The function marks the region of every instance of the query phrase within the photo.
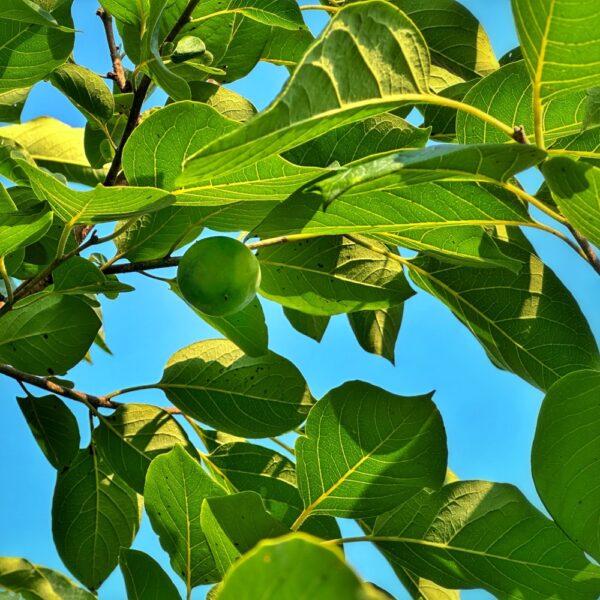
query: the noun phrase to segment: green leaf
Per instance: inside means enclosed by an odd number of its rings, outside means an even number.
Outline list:
[[[94,431],[93,439],[99,453],[112,470],[134,490],[143,495],[146,474],[152,460],[156,457],[171,450],[178,443],[191,454],[195,454],[195,450],[184,431],[176,420],[164,410],[154,406],[142,404],[124,404],[108,417],[102,417],[100,424]]]
[[[190,82],[192,100],[205,103],[213,108],[222,115],[228,119],[238,122],[243,122],[247,121],[257,113],[257,109],[248,99],[233,91],[225,87],[216,84],[203,81]]]
[[[524,61],[517,61],[505,66],[476,83],[464,96],[463,102],[481,110],[507,124],[514,127],[522,127],[527,135],[534,135],[533,94],[532,84]],[[585,117],[585,92],[575,92],[565,91],[549,99],[543,114],[544,141],[549,145],[562,136],[579,132]],[[489,126],[471,114],[460,111],[456,117],[456,126],[458,141],[462,143],[503,143],[506,138],[504,134],[495,128]]]
[[[276,436],[295,428],[303,422],[313,402],[309,389],[301,374],[294,365],[282,357],[271,352],[259,357],[246,356],[232,342],[225,340],[206,340],[186,347],[174,354],[166,365],[163,377],[157,387],[163,390],[169,400],[186,414],[221,431],[241,436],[256,437]]]
[[[383,357],[395,365],[395,347],[403,316],[403,304],[382,310],[370,311],[359,311],[348,314],[348,319],[357,340],[362,348],[368,352]]]
[[[257,493],[246,491],[231,495],[205,499],[202,504],[201,515],[201,525],[221,576],[225,575],[230,566],[263,539],[278,537],[290,531],[266,511],[261,498]]]
[[[425,487],[439,488],[445,479],[447,458],[446,437],[441,417],[429,395],[410,397],[397,396],[367,383],[355,381],[346,383],[330,392],[316,404],[309,414],[305,429],[306,435],[299,438],[296,444],[299,489],[305,508],[297,523],[308,515],[325,514],[341,517],[359,518],[374,517],[397,506],[399,502]]]
[[[16,368],[31,373],[45,376],[65,373],[82,359],[93,342],[101,324],[94,310],[85,302],[76,297],[48,294],[17,306],[0,319],[0,362],[11,364]]]
[[[543,167],[543,172],[553,198],[560,210],[567,218],[571,225],[592,241],[596,246],[600,247],[600,167],[596,167],[581,161],[576,162],[569,157],[555,157],[546,162]]]
[[[319,342],[321,341],[326,330],[330,320],[330,316],[318,316],[305,313],[287,307],[283,307],[283,311],[286,317],[295,330]]]
[[[53,291],[65,294],[76,294],[117,293],[133,291],[132,287],[105,276],[100,269],[89,260],[80,256],[75,256],[60,264],[52,273],[53,287]]]
[[[435,105],[425,105],[419,107],[424,119],[422,127],[431,127],[431,138],[437,141],[452,142],[456,140],[457,129],[456,124],[459,111],[452,108]],[[463,102],[466,93],[477,83],[477,79],[465,82],[457,83],[446,88],[439,93],[440,96]]]
[[[265,540],[236,563],[227,574],[218,592],[217,600],[254,600],[259,597],[263,600],[296,600],[309,597],[313,600],[329,600],[336,598],[347,600],[384,600],[384,596],[360,580],[351,568],[345,564],[342,553],[334,548],[323,546],[320,540],[304,534],[294,534],[275,540]]]
[[[306,143],[287,151],[283,157],[294,163],[305,166],[327,167],[336,162],[342,165],[377,154],[385,153],[409,147],[415,148],[424,146],[428,140],[428,130],[414,127],[401,118],[391,113],[377,115],[352,124],[336,128]]]
[[[12,19],[5,19],[4,14],[4,1],[0,23],[0,63],[2,67],[0,81],[0,92],[31,86],[44,78],[66,61],[73,49],[74,39],[73,23],[70,15],[71,1],[60,2],[55,10],[49,15],[38,6],[37,11],[33,2],[22,2],[18,3],[14,0],[9,0],[8,11],[15,10],[26,11],[29,16],[24,19],[13,20],[17,15],[12,11]],[[46,19],[47,14],[52,20]]]
[[[39,205],[34,209],[20,211],[0,212],[0,257],[3,257],[19,249],[32,244],[42,238],[51,226],[53,218],[53,214],[43,205]]]
[[[526,208],[520,199],[497,186],[466,181],[449,181],[417,184],[368,192],[345,193],[324,209],[322,196],[318,193],[301,190],[276,207],[252,233],[264,238],[295,234],[314,234],[329,235],[358,233],[408,248],[440,254],[449,260],[466,261],[483,266],[503,266],[514,269],[515,263],[499,250],[484,228],[498,225],[528,225],[531,220]]]
[[[305,29],[288,30],[273,27],[261,54],[261,60],[278,65],[284,65],[290,67],[294,67],[302,58],[314,41],[314,38],[311,32]]]
[[[26,600],[94,600],[95,596],[69,579],[59,572],[33,564],[24,558],[0,557],[0,588],[17,594],[16,598],[22,598]],[[8,598],[14,598],[9,593]],[[4,597],[1,591],[0,596]]]
[[[40,117],[19,125],[14,125],[0,128],[0,137],[11,141],[17,145],[15,149],[23,149],[30,158],[40,167],[45,168],[52,172],[62,175],[71,181],[92,186],[102,181],[105,174],[103,170],[91,168],[90,164],[85,154],[83,140],[84,130],[80,128],[74,128],[50,117]],[[21,170],[21,180],[15,179],[4,170],[5,175],[17,183],[25,183]],[[14,158],[8,157],[14,169],[19,167]]]
[[[268,331],[262,306],[259,300],[255,297],[245,308],[240,311],[224,317],[214,317],[201,312],[191,305],[187,304],[198,316],[232,342],[245,354],[251,357],[264,356],[268,351]],[[172,280],[169,285],[174,293],[183,300],[176,281]]]
[[[20,120],[23,108],[31,90],[31,87],[24,87],[2,92],[0,92],[0,122],[18,123]]]
[[[222,444],[212,451],[209,460],[228,481],[239,491],[252,491],[260,494],[267,509],[276,519],[290,528],[303,510],[303,504],[297,486],[295,464],[289,459],[276,451],[257,445],[238,441]],[[340,537],[339,528],[333,518],[325,516],[316,516],[306,520],[300,529],[326,539],[334,539]]]
[[[69,570],[92,591],[97,590],[117,565],[120,549],[129,547],[135,538],[141,519],[141,505],[136,494],[117,476],[111,473],[95,453],[92,447],[80,451],[73,464],[58,474],[52,505],[52,528],[55,545],[62,560]]]
[[[262,295],[289,308],[315,315],[326,316],[358,310],[381,309],[400,304],[414,294],[406,279],[401,265],[377,252],[365,248],[346,238],[331,236],[262,247],[257,253],[261,266],[262,279],[260,289]]]
[[[585,90],[600,84],[600,70],[596,67],[600,60],[600,13],[597,9],[597,0],[583,0],[576,2],[569,0],[512,0],[512,7],[521,47],[533,84],[534,96],[538,96],[544,103],[563,90]]]
[[[119,558],[119,563],[125,582],[128,600],[177,600],[181,599],[176,587],[162,568],[153,558],[138,550],[128,549],[122,549]]]
[[[421,256],[415,262],[415,268],[411,270],[411,277],[415,283],[445,303],[476,337],[497,366],[511,371],[542,390],[546,389],[562,376],[574,370],[600,367],[600,358],[596,344],[587,322],[574,298],[550,269],[546,267],[520,232],[512,230],[508,236],[504,235],[495,242],[507,256],[521,262],[522,266],[519,272],[493,268],[481,269],[452,265],[430,257]]]
[[[210,18],[216,13],[239,13],[264,24],[291,30],[296,30],[300,27],[306,29],[299,7],[295,0],[279,0],[275,3],[271,0],[224,0],[206,0],[197,6],[193,14],[192,23],[197,23]]]
[[[280,95],[268,109],[244,127],[217,140],[187,159],[180,183],[185,184],[198,182],[256,162],[265,157],[282,152],[318,136],[336,127],[348,124],[391,109],[401,103],[402,95],[428,91],[429,58],[425,42],[410,20],[401,12],[390,4],[378,0],[346,6],[336,14],[315,44],[309,50]],[[336,63],[335,71],[330,71],[328,65]]]
[[[88,119],[94,121],[101,126],[111,119],[115,110],[114,97],[100,76],[84,67],[73,63],[66,63],[52,72],[50,82],[68,98],[83,114]]]
[[[588,162],[597,166],[600,161],[600,127],[595,127],[572,135],[563,137],[558,139],[552,146],[552,150],[559,149],[571,154],[575,157],[583,157]]]
[[[424,490],[393,511],[378,518],[372,534],[391,539],[377,543],[384,553],[416,573],[448,588],[482,588],[499,598],[525,598],[533,600],[546,600],[551,597],[578,600],[595,600],[600,592],[600,569],[590,564],[579,549],[574,546],[554,524],[531,505],[518,489],[510,485],[476,481],[465,481],[447,485],[437,492]]]
[[[43,397],[30,396],[17,398],[19,406],[25,417],[35,439],[44,454],[52,466],[58,470],[70,465],[79,450],[80,436],[76,418],[61,399],[53,395],[48,395]]]
[[[172,568],[185,582],[188,590],[195,586],[218,581],[219,577],[213,557],[201,527],[200,516],[202,503],[205,498],[225,495],[225,490],[213,480],[191,456],[180,446],[175,446],[171,451],[155,458],[148,469],[144,493],[144,502],[152,527],[158,535],[163,549],[169,554]]]
[[[2,11],[2,19],[18,21],[24,23],[36,25],[41,25],[45,27],[54,27],[61,28],[52,14],[33,1],[29,0],[4,0]]]
[[[581,548],[598,562],[600,555],[600,514],[599,489],[595,484],[600,476],[600,463],[598,459],[600,448],[600,439],[597,434],[600,417],[600,372],[588,370],[572,373],[559,380],[548,390],[540,412],[532,452],[532,472],[539,495],[552,516],[567,535]]]
[[[116,220],[122,218],[135,216],[142,213],[158,210],[172,203],[173,198],[165,191],[150,187],[104,187],[100,185],[90,191],[83,192],[71,189],[50,175],[32,166],[23,160],[18,158],[18,163],[28,175],[33,190],[40,199],[47,200],[57,215],[65,222],[78,223],[97,223]]]
[[[363,162],[355,166],[343,169],[315,183],[312,189],[322,194],[325,204],[328,204],[344,193],[352,189],[353,193],[366,192],[424,182],[456,179],[489,182],[505,182],[518,173],[538,164],[545,158],[546,153],[534,147],[518,144],[494,144],[466,145],[454,144],[432,146],[416,150],[409,150]]]
[[[429,48],[432,62],[467,80],[486,75],[499,67],[490,41],[482,26],[469,10],[455,0],[429,0],[426,5],[420,0],[392,0],[393,4],[406,13],[422,33]]]
[[[600,87],[597,87],[587,90],[587,98],[586,111],[583,123],[583,128],[586,129],[595,126],[600,125]]]

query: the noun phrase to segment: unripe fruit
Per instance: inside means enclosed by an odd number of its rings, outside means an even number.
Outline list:
[[[242,243],[230,237],[218,236],[204,239],[197,242],[186,251],[179,264],[177,275],[178,286],[185,300],[200,311],[210,316],[226,316],[241,310],[253,300],[260,284],[260,265],[253,253]]]

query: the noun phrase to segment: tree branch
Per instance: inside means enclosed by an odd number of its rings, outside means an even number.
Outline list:
[[[8,365],[0,365],[0,373],[5,375],[19,382],[26,383],[44,390],[84,404],[96,408],[107,408],[114,409],[118,408],[121,404],[101,396],[96,396],[68,388],[42,377],[22,372]]]
[[[108,46],[113,68],[112,72],[107,73],[106,77],[114,81],[122,93],[131,91],[131,84],[127,81],[118,48],[115,41],[113,29],[113,22],[112,15],[103,8],[99,8],[96,13],[100,18],[103,24],[105,31]]]
[[[600,258],[588,240],[583,236],[571,225],[567,222],[567,227],[570,231],[582,250],[593,269],[600,275]]]

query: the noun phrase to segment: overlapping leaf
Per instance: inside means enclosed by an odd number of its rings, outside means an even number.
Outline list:
[[[0,212],[0,257],[3,257],[19,249],[29,245],[37,241],[44,236],[52,224],[53,214],[48,210],[46,206],[40,204],[37,208],[24,211],[20,211]]]
[[[378,518],[372,534],[390,539],[378,543],[384,553],[414,572],[449,588],[483,588],[499,598],[525,598],[533,600],[545,600],[550,597],[578,600],[594,600],[600,592],[600,569],[590,564],[579,549],[548,519],[535,509],[517,489],[510,485],[476,481],[466,481],[446,485],[438,492],[423,491],[393,511]]]
[[[176,588],[168,576],[155,560],[143,552],[131,549],[124,549],[120,552],[119,563],[125,582],[128,600],[180,600],[180,596]]]
[[[579,369],[600,367],[600,359],[597,346],[588,324],[574,298],[555,275],[537,256],[530,245],[518,231],[512,231],[509,236],[503,235],[495,241],[506,255],[521,262],[522,268],[517,272],[493,268],[479,269],[453,265],[433,258],[420,257],[411,271],[411,277],[415,283],[444,302],[463,323],[473,332],[495,364],[516,374],[541,389],[546,389],[562,376]]]
[[[308,515],[323,514],[352,518],[374,517],[395,507],[400,502],[424,487],[436,488],[441,486],[445,478],[447,456],[445,432],[441,418],[430,396],[401,397],[369,384],[357,381],[346,383],[331,391],[311,409],[305,428],[306,436],[300,437],[296,443],[299,488],[305,507],[299,522]]]
[[[353,312],[348,314],[348,319],[355,336],[361,347],[366,351],[385,358],[395,365],[395,347],[403,316],[403,304],[382,310]]]
[[[600,558],[600,496],[597,482],[600,476],[600,464],[598,457],[600,442],[597,433],[600,420],[600,372],[588,370],[571,373],[561,379],[550,388],[544,400],[539,416],[532,453],[532,471],[537,490],[551,515],[576,544],[596,560]]]
[[[154,406],[141,404],[124,404],[107,417],[103,417],[99,426],[94,430],[94,441],[98,451],[111,469],[139,494],[143,493],[146,474],[152,460],[157,456],[171,450],[178,443],[191,454],[196,453],[185,432],[174,418],[162,409]]]
[[[259,357],[248,357],[232,343],[226,340],[206,340],[187,347],[174,354],[166,365],[163,377],[157,387],[163,390],[171,402],[187,414],[219,430],[236,435],[252,437],[269,437],[289,431],[302,423],[313,401],[307,385],[298,369],[284,358],[271,352]]]
[[[54,542],[62,560],[72,573],[91,590],[97,590],[117,565],[120,549],[129,547],[135,538],[141,519],[141,506],[135,493],[117,476],[111,473],[92,448],[81,450],[72,465],[58,474],[52,506],[52,526]]]
[[[319,39],[307,53],[281,94],[269,108],[241,129],[223,137],[188,158],[180,183],[194,185],[237,168],[257,162],[261,159],[284,151],[316,137],[335,127],[362,120],[370,116],[387,111],[401,103],[402,95],[428,91],[429,58],[425,42],[410,20],[391,4],[377,0],[347,6],[337,13]]]
[[[313,339],[319,343],[324,335],[330,320],[330,316],[321,316],[308,314],[288,307],[283,307],[283,311],[286,317],[295,330]]]
[[[154,459],[148,469],[144,493],[144,502],[152,527],[158,535],[162,547],[169,555],[173,569],[184,581],[188,590],[199,585],[218,581],[219,577],[215,562],[201,527],[200,516],[202,503],[205,498],[225,495],[225,490],[213,480],[191,456],[180,446],[175,446],[171,451]]]

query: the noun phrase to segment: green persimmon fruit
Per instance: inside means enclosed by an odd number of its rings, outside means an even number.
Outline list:
[[[204,239],[197,242],[186,251],[178,266],[177,280],[180,291],[186,301],[203,313],[213,316],[226,316],[241,310],[253,300],[260,284],[260,265],[253,253],[242,243],[230,237],[218,236]]]

